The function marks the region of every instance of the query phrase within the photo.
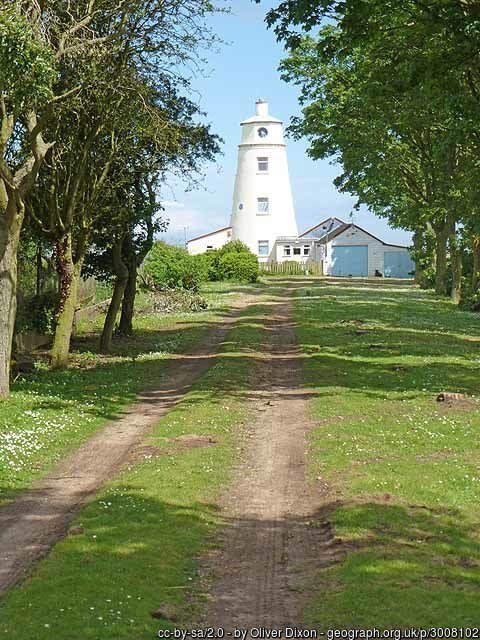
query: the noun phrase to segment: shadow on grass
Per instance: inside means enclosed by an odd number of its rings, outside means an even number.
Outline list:
[[[478,625],[478,598],[480,586],[480,548],[477,523],[466,517],[465,513],[456,509],[428,508],[422,505],[401,505],[371,501],[331,506],[333,521],[345,553],[342,561],[320,573],[320,592],[308,611],[308,622],[321,624],[322,628],[351,628],[466,627]]]
[[[294,553],[290,540],[309,540],[308,558],[302,558],[317,589],[320,580],[321,595],[308,611],[308,623],[326,628],[370,628],[446,626],[473,626],[478,623],[478,590],[480,586],[480,551],[477,534],[469,521],[458,510],[428,509],[421,505],[392,505],[372,501],[364,504],[331,504],[309,517],[290,517],[284,520],[239,519],[222,521],[245,539],[257,539],[260,552],[276,530],[285,539],[286,563],[291,563],[288,552]],[[54,549],[47,561],[39,565],[30,581],[5,597],[0,628],[12,638],[36,637],[40,640],[54,637],[83,638],[127,638],[148,633],[153,637],[159,627],[174,626],[165,620],[152,620],[150,613],[166,602],[176,608],[180,624],[190,624],[195,615],[189,595],[191,578],[196,574],[196,558],[219,524],[218,510],[214,505],[200,502],[172,503],[142,495],[136,487],[127,485],[116,488],[84,510],[71,535]],[[332,541],[323,528],[331,515],[342,540]],[[37,517],[48,517],[48,506]],[[238,575],[238,585],[249,577]]]
[[[472,334],[479,324],[471,314],[454,313],[450,305],[443,309],[444,303],[407,286],[396,292],[394,299],[400,299],[401,314],[391,312],[381,289],[391,288],[393,283],[373,281],[375,291],[371,291],[372,281],[343,281],[333,287],[330,280],[315,280],[314,295],[304,295],[312,288],[312,279],[298,278],[293,280],[272,279],[267,291],[277,314],[293,292],[298,292],[299,313],[302,317],[300,336],[304,351],[293,347],[274,354],[260,348],[249,353],[244,333],[251,328],[274,334],[278,320],[271,313],[271,307],[255,305],[239,314],[235,324],[238,333],[229,335],[221,344],[220,353],[188,353],[201,336],[215,331],[216,322],[191,319],[178,330],[165,330],[146,332],[127,341],[117,340],[112,357],[85,359],[78,368],[56,373],[39,372],[16,385],[19,390],[27,389],[46,397],[37,402],[38,408],[59,409],[64,401],[94,402],[88,412],[107,418],[117,417],[119,404],[123,406],[144,389],[143,398],[179,397],[189,389],[189,385],[174,388],[159,388],[172,367],[187,366],[194,368],[201,363],[226,362],[235,358],[239,365],[260,366],[265,358],[276,358],[279,366],[288,368],[295,359],[304,359],[307,381],[315,390],[297,390],[303,395],[328,397],[332,391],[322,391],[322,387],[342,387],[375,397],[383,397],[390,392],[440,392],[444,389],[475,394],[478,390],[478,373],[476,365],[480,344],[472,341]],[[248,398],[251,393],[237,376],[229,376],[210,390],[211,399],[224,392]],[[270,380],[264,380],[264,388],[278,397],[294,397],[288,385],[271,389]],[[421,331],[412,326],[404,328],[418,317],[426,318]],[[89,340],[82,340],[78,353],[88,349]],[[368,301],[368,309],[359,308],[358,301]],[[361,325],[348,324],[359,319],[363,321]],[[328,294],[332,291],[337,294],[332,301]],[[403,363],[404,356],[414,357]],[[265,292],[265,287],[259,287],[258,292]],[[339,289],[343,304],[339,305]],[[288,327],[295,329],[293,321]],[[130,356],[119,359],[122,354]]]

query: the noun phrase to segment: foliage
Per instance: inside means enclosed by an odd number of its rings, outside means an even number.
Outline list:
[[[230,252],[222,255],[218,262],[218,279],[223,280],[227,280],[239,282],[246,282],[253,283],[257,281],[259,273],[258,258],[250,252]]]
[[[212,251],[207,251],[203,253],[196,254],[193,258],[198,275],[201,282],[207,282],[216,280],[215,275],[215,267],[217,252],[216,250]]]
[[[463,310],[467,311],[480,312],[480,288],[473,289],[467,282],[464,287],[464,294],[460,303],[459,307]]]
[[[190,91],[191,69],[201,67],[201,51],[218,42],[205,19],[217,10],[210,0],[80,0],[73,2],[32,2],[28,0],[9,0],[3,3],[0,24],[0,229],[2,240],[0,267],[7,277],[0,279],[0,315],[0,396],[9,395],[8,367],[15,312],[16,282],[16,255],[26,209],[37,230],[54,245],[60,286],[58,322],[51,358],[53,368],[67,365],[77,284],[85,256],[95,231],[120,243],[119,235],[130,232],[130,248],[138,241],[131,232],[139,218],[138,208],[132,207],[132,185],[141,175],[155,175],[154,188],[172,170],[194,183],[203,161],[211,159],[218,150],[218,139],[196,119],[203,114],[195,103],[184,95]],[[131,264],[136,257],[133,249],[127,253]],[[129,301],[135,286],[129,288]]]
[[[142,268],[142,276],[144,281],[148,287],[154,290],[176,289],[177,288],[197,291],[200,283],[200,278],[196,268],[196,263],[193,257],[189,255],[185,249],[169,245],[161,241],[157,241],[147,256]]]
[[[289,55],[282,65],[283,77],[301,88],[302,117],[293,119],[292,131],[298,136],[305,136],[310,142],[309,154],[314,158],[332,157],[342,165],[342,172],[335,181],[337,188],[357,196],[357,206],[364,204],[378,215],[387,217],[391,225],[418,232],[431,228],[436,236],[435,257],[425,269],[435,264],[437,293],[445,293],[447,288],[447,253],[451,256],[452,297],[459,298],[460,280],[459,230],[475,218],[478,207],[478,108],[480,92],[480,32],[474,3],[461,3],[451,0],[424,3],[416,0],[394,0],[386,4],[381,0],[322,0],[318,2],[285,0],[269,13],[267,20],[287,46]]]
[[[259,272],[258,259],[245,244],[238,240],[229,242],[217,250],[208,252],[203,259],[205,264],[208,266],[207,272],[210,280],[217,281],[228,280],[240,282],[248,282],[252,283],[257,281]]]
[[[17,6],[12,4],[7,7],[3,4],[0,14],[0,84],[2,99],[6,98],[13,108],[14,114],[20,114],[27,108],[37,105],[44,105],[52,96],[52,87],[55,76],[55,67],[54,56],[47,43],[35,33],[35,28],[18,10]]]
[[[236,240],[228,242],[217,250],[217,255],[221,256],[232,253],[251,253],[250,250],[246,244],[239,240]]]
[[[21,298],[17,315],[16,330],[17,333],[33,331],[43,334],[53,334],[56,326],[56,315],[58,304],[58,293],[54,290],[47,290],[36,294],[30,295]]]

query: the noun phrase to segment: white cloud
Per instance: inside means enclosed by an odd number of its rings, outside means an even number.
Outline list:
[[[165,208],[181,208],[185,207],[185,203],[179,201],[173,200],[166,200],[164,201],[160,200],[160,204]]]
[[[185,235],[189,239],[225,226],[229,224],[229,212],[218,212],[185,206],[181,208],[166,206],[164,202],[165,210],[164,217],[169,218],[170,223],[166,232],[160,237],[171,244],[183,244],[185,240]]]

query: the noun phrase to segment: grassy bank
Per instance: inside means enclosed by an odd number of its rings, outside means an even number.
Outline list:
[[[344,282],[335,286],[322,283],[299,291],[296,307],[300,341],[307,357],[305,365],[305,383],[317,392],[311,408],[319,424],[311,439],[311,473],[324,479],[331,487],[331,519],[346,551],[343,561],[319,573],[319,590],[308,610],[308,622],[326,628],[368,628],[448,626],[478,626],[480,586],[480,412],[479,395],[480,316],[456,311],[450,303],[409,287]],[[467,393],[468,400],[447,407],[436,402],[436,395],[444,391]]]
[[[112,355],[102,356],[97,353],[98,333],[101,327],[102,316],[91,323],[82,323],[79,334],[73,344],[72,365],[68,371],[49,372],[46,362],[39,361],[35,372],[17,380],[8,399],[0,402],[0,501],[14,497],[15,493],[30,485],[35,478],[43,474],[68,451],[79,445],[108,419],[116,416],[143,389],[154,384],[163,375],[171,355],[186,350],[214,326],[238,295],[253,287],[220,283],[207,285],[204,293],[209,303],[209,308],[205,312],[173,315],[161,315],[142,311],[142,297],[138,314],[135,320],[135,334],[132,338],[115,340]]]
[[[191,619],[196,600],[189,596],[196,573],[195,556],[205,549],[220,521],[214,502],[229,476],[239,442],[239,431],[248,414],[239,392],[254,384],[255,370],[250,357],[257,352],[264,333],[261,323],[255,320],[257,314],[265,311],[260,307],[251,307],[242,315],[243,321],[229,333],[221,355],[180,404],[158,424],[146,443],[140,459],[111,483],[80,514],[72,524],[73,533],[55,547],[49,557],[40,564],[28,582],[8,595],[0,608],[0,636],[19,640],[28,637],[44,640],[54,638],[118,640],[155,637],[159,628],[173,625],[164,620],[153,619],[150,613],[165,603],[182,619]]]

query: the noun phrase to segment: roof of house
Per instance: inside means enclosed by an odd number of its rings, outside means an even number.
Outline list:
[[[350,228],[355,228],[361,231],[377,241],[381,242],[384,246],[388,246],[407,249],[408,247],[404,245],[398,245],[387,243],[372,234],[361,227],[353,223],[347,224],[343,222],[343,225],[338,227],[328,234],[328,242],[342,234]]]
[[[214,235],[221,232],[231,230],[232,228],[231,226],[227,226],[216,230],[212,232],[201,235],[187,240],[187,243],[194,241]]]
[[[336,217],[330,217],[308,229],[301,234],[300,233],[299,237],[303,237],[310,233],[316,229],[324,225],[331,220],[336,221],[340,223],[340,225],[345,225],[344,221]]]

